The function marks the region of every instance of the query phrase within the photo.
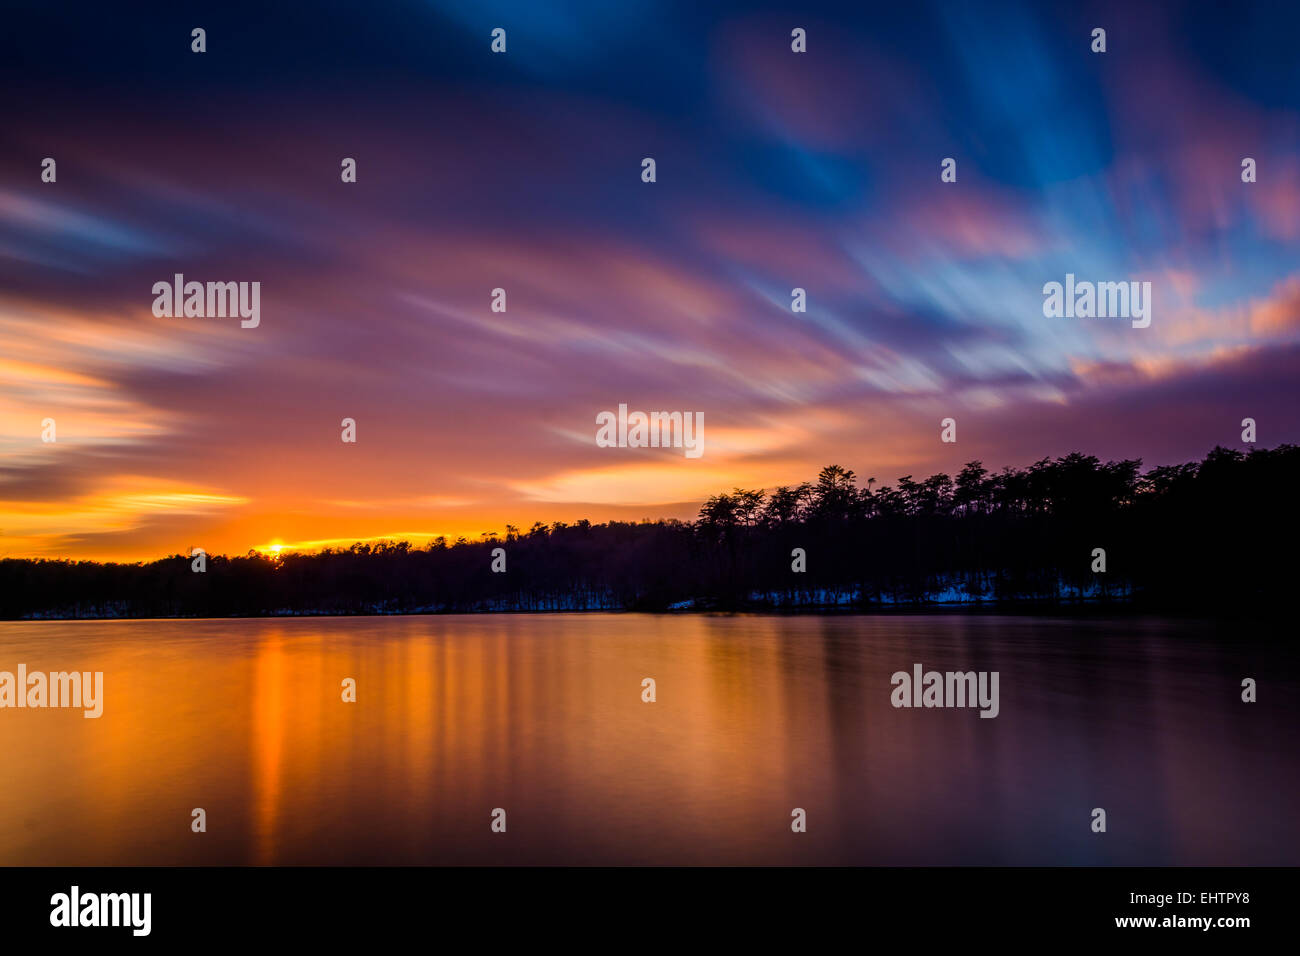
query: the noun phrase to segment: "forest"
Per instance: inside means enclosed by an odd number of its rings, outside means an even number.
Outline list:
[[[736,489],[709,497],[694,521],[535,523],[531,529],[485,533],[479,541],[437,539],[422,548],[405,541],[366,543],[312,553],[209,555],[200,574],[187,554],[141,563],[30,559],[0,559],[0,618],[164,617],[570,610],[876,610],[941,606],[1067,608],[1109,606],[1188,613],[1245,614],[1282,609],[1294,580],[1300,445],[1245,452],[1217,447],[1201,461],[1143,469],[1139,460],[1109,461],[1078,453],[994,472],[973,460],[954,476],[900,477],[890,486],[830,464],[812,482],[766,490]]]

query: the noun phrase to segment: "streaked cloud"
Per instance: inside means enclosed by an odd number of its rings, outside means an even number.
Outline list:
[[[21,64],[0,68],[19,98],[0,157],[0,553],[142,558],[202,545],[212,552],[478,534],[535,521],[691,516],[704,496],[731,488],[797,483],[833,460],[883,482],[980,459],[995,468],[1072,450],[1161,461],[1200,456],[1248,414],[1261,420],[1261,442],[1300,440],[1300,384],[1287,370],[1300,344],[1300,106],[1231,43],[1209,58],[1203,23],[1108,9],[1116,49],[1104,58],[1088,55],[1082,12],[1006,4],[983,16],[951,3],[872,12],[808,8],[809,54],[789,54],[789,18],[718,7],[499,4],[486,8],[425,2],[400,23],[323,3],[311,38],[274,10],[201,75],[186,61],[158,84],[154,64],[106,54],[89,35],[117,36],[107,14],[87,12],[87,34],[66,35],[39,9],[16,13],[15,29],[76,65],[34,87]],[[1153,324],[1043,318],[1041,286],[1070,272],[1088,280],[1150,280],[1156,304]],[[594,414],[618,406],[703,412],[706,456],[596,448]],[[150,286],[179,272],[197,280],[261,280],[263,326],[211,319],[154,319]],[[59,156],[58,185],[40,184],[32,157]],[[488,29],[510,28],[509,57],[487,54]],[[1292,69],[1277,47],[1250,34],[1274,72]],[[937,442],[940,418],[960,420],[957,446]],[[358,183],[338,183],[340,157],[358,158]],[[1260,182],[1240,183],[1241,156],[1258,159]],[[938,182],[942,157],[958,159],[958,183]],[[640,183],[639,161],[658,158],[659,182]],[[343,417],[358,421],[358,444],[338,441]],[[39,441],[44,417],[58,421],[58,443]],[[807,290],[808,312],[790,312],[792,288]],[[489,311],[494,287],[507,289],[508,312]]]

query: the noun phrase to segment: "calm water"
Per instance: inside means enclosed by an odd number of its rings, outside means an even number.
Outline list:
[[[981,864],[1300,864],[1300,828],[1295,811],[1300,759],[1294,736],[1300,704],[1295,655],[1266,634],[1155,620],[1081,621],[979,616],[810,617],[585,615],[0,623],[0,669],[105,671],[105,715],[89,721],[77,710],[0,710],[0,864],[684,863]],[[889,676],[918,662],[938,670],[998,670],[1001,716],[982,720],[973,709],[893,709]],[[1240,680],[1259,680],[1259,704],[1240,702]],[[1093,807],[1108,811],[1108,833],[1089,832]],[[789,832],[794,807],[808,811],[808,832]],[[356,678],[358,703],[341,702],[341,680]],[[642,678],[657,679],[657,703],[641,702]],[[194,807],[207,809],[207,833],[189,830]],[[507,833],[490,832],[490,813],[507,811]]]

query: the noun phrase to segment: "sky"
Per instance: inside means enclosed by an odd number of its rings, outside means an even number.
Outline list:
[[[1300,9],[1294,4],[710,4],[619,0],[338,3],[28,6],[8,11],[0,49],[0,556],[143,560],[177,553],[320,547],[384,538],[477,537],[534,522],[691,517],[711,493],[808,481],[830,462],[885,483],[981,461],[993,470],[1074,451],[1154,465],[1196,459],[1216,445],[1242,448],[1242,418],[1255,418],[1261,447],[1300,439]],[[619,407],[702,413],[705,450],[598,447],[596,415]],[[259,327],[222,317],[155,317],[153,283],[186,280],[261,282]],[[1045,316],[1043,285],[1078,280],[1151,282],[1153,321]],[[206,29],[207,52],[191,53],[192,28]],[[341,182],[342,158],[357,160],[357,182]],[[956,159],[957,182],[941,182],[941,160]],[[793,288],[807,290],[807,312],[791,312]],[[807,53],[791,51],[793,28],[806,29]],[[1257,182],[1242,183],[1242,158],[1256,160]],[[942,419],[955,419],[957,442],[940,441]],[[1093,28],[1106,29],[1106,53],[1091,52]],[[56,159],[56,182],[41,182],[43,158]],[[356,420],[356,443],[341,441],[342,419]],[[506,289],[507,311],[491,311],[493,288]],[[489,49],[495,27],[506,30],[506,53]],[[642,182],[643,158],[656,159],[656,182]]]

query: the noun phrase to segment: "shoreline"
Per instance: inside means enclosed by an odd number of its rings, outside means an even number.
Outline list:
[[[1246,609],[1215,607],[1190,609],[1135,601],[1113,602],[1086,601],[1065,603],[1020,601],[1003,603],[985,602],[977,604],[916,604],[864,607],[838,605],[786,607],[761,606],[676,608],[672,609],[616,608],[479,609],[387,611],[302,611],[257,614],[148,616],[144,615],[60,615],[0,618],[0,624],[62,622],[284,620],[330,618],[365,618],[593,615],[639,615],[665,617],[755,616],[770,617],[849,617],[1002,616],[1077,619],[1102,618],[1129,619],[1153,617],[1223,622],[1281,620],[1290,609],[1269,606]]]

